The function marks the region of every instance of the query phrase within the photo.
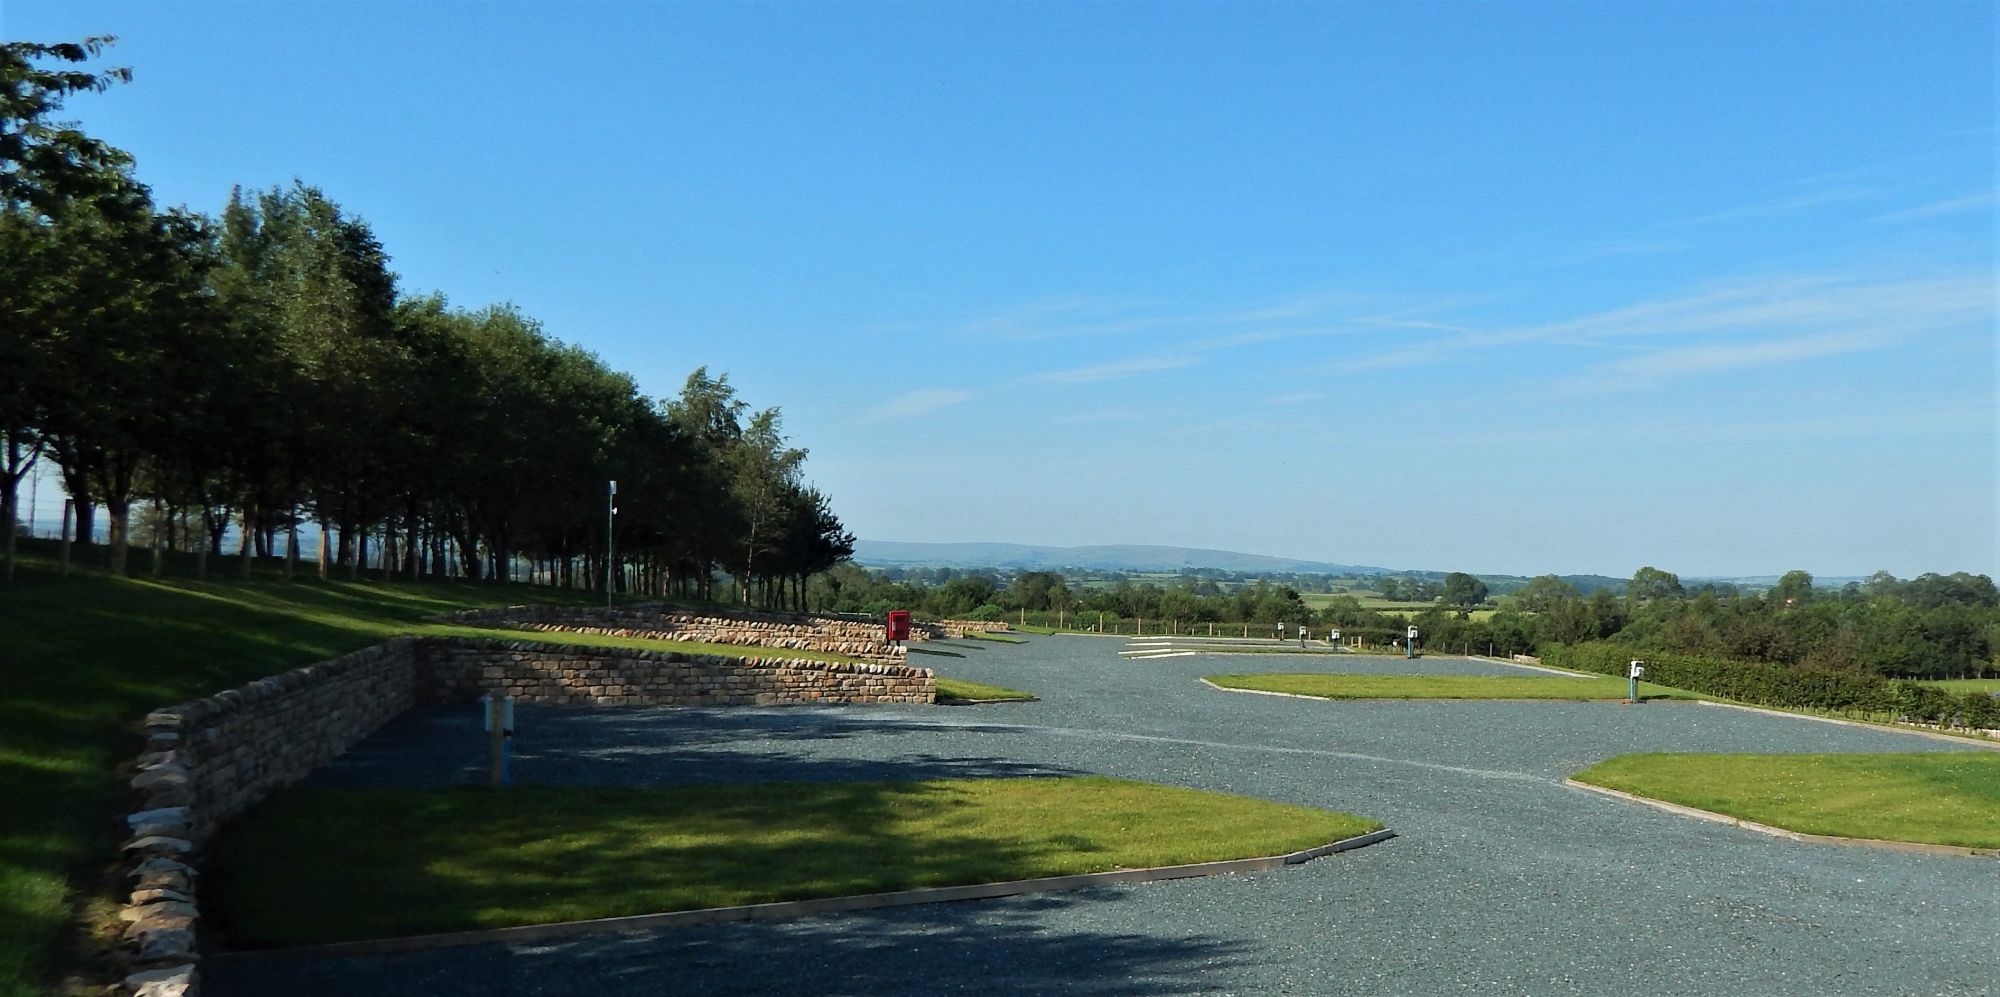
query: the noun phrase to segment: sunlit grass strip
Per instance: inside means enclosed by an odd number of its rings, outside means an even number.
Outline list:
[[[1005,687],[940,676],[936,678],[937,697],[941,700],[950,699],[968,701],[1029,701],[1037,698],[1029,693]]]
[[[846,783],[797,783],[647,788],[537,787],[367,791],[295,790],[273,799],[221,842],[206,885],[237,941],[258,944],[320,943],[1077,874],[1272,855],[1310,848],[1380,829],[1379,822],[1351,815],[1175,787],[1085,777]]]
[[[1801,833],[1986,848],[2000,847],[2000,754],[1977,752],[1927,752],[1923,753],[1752,755],[1688,754],[1635,754],[1611,758],[1573,776],[1577,781]]]
[[[1627,681],[1605,677],[1579,678],[1564,677],[1319,674],[1242,674],[1208,676],[1205,680],[1221,688],[1335,699],[1563,700],[1568,701],[1622,700],[1628,692]],[[1681,691],[1640,682],[1641,698],[1696,698]]]
[[[969,631],[964,635],[966,639],[981,640],[1004,643],[1011,643],[1018,644],[1027,642],[1019,638],[996,632]]]

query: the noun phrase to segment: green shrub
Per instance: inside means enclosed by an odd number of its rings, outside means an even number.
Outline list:
[[[1862,671],[1649,652],[1628,645],[1600,641],[1569,645],[1548,645],[1541,650],[1544,663],[1560,667],[1623,677],[1632,658],[1644,660],[1649,682],[1742,702],[1782,708],[1885,713],[1905,721],[1951,728],[1984,729],[2000,728],[2000,698],[1980,693],[1956,694],[1915,682],[1895,681]]]

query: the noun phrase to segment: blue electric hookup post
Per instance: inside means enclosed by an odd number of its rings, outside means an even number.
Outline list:
[[[1408,626],[1406,633],[1407,646],[1406,653],[1406,658],[1413,659],[1416,657],[1414,649],[1414,642],[1419,635],[1418,627],[1413,626]]]
[[[1640,702],[1637,686],[1638,681],[1644,674],[1644,662],[1634,658],[1630,663],[1628,671],[1628,703],[1636,703]]]

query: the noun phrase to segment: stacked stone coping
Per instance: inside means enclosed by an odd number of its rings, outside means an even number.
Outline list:
[[[970,632],[1008,632],[1012,629],[1008,623],[997,621],[939,620],[926,621],[928,625],[937,628],[940,636],[955,638],[963,638]]]
[[[518,606],[447,614],[446,620],[480,626],[508,627],[547,632],[585,633],[645,639],[668,639],[841,654],[876,663],[900,663],[906,659],[907,649],[886,641],[883,625],[819,615],[672,610],[654,602],[615,609],[538,606]]]
[[[145,717],[145,745],[131,782],[137,809],[126,818],[132,835],[123,847],[126,873],[133,886],[121,914],[129,969],[124,989],[140,997],[188,997],[197,993],[198,853],[216,829],[277,789],[300,780],[414,704],[415,646],[410,638],[398,639],[200,699],[157,710]]]
[[[216,830],[275,791],[295,783],[414,705],[459,705],[497,688],[525,703],[624,705],[739,705],[777,703],[935,703],[935,680],[931,670],[894,664],[758,659],[479,639],[398,637],[389,642],[147,714],[144,750],[135,761],[135,810],[126,819],[132,835],[122,848],[131,891],[121,911],[128,968],[124,989],[135,997],[195,997],[198,993],[197,950],[199,855]]]
[[[764,705],[784,703],[934,704],[937,686],[932,670],[899,664],[863,662],[828,662],[787,658],[735,658],[670,651],[651,651],[465,638],[425,639],[416,694],[419,703],[444,705],[466,701],[495,688],[523,703],[630,706],[679,705]]]

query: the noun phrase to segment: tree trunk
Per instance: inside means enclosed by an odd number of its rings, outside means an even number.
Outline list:
[[[156,499],[152,502],[153,512],[153,526],[151,540],[151,555],[150,574],[154,579],[162,576],[162,536],[167,530],[166,516],[162,512],[161,503]]]
[[[125,577],[127,573],[128,538],[130,502],[125,496],[107,499],[106,506],[110,515],[109,534],[110,554],[109,561],[110,573],[117,577]]]
[[[247,580],[251,577],[254,558],[256,528],[255,528],[252,508],[247,504],[242,508],[241,523],[241,536],[239,540],[239,563],[240,577]]]
[[[208,540],[213,535],[212,522],[213,516],[212,509],[204,498],[202,511],[203,531],[203,542],[197,546],[196,561],[196,580],[205,580],[206,574],[207,559],[211,552]]]
[[[284,570],[284,578],[288,581],[294,580],[298,561],[298,547],[299,535],[297,509],[296,503],[291,503],[288,512],[287,547]]]
[[[225,508],[224,514],[218,518],[211,512],[205,510],[204,521],[204,529],[206,542],[209,552],[218,557],[224,555],[223,542],[229,522],[229,517]]]
[[[9,433],[5,454],[5,465],[0,471],[4,478],[0,492],[0,526],[5,528],[5,539],[0,541],[0,547],[4,547],[4,580],[10,582],[15,578],[18,537],[16,523],[19,514],[18,484],[33,466],[34,460],[32,453],[25,458],[22,454],[19,440]]]
[[[421,562],[416,509],[410,507],[405,512],[403,557],[405,561],[405,574],[412,581],[421,581]]]

